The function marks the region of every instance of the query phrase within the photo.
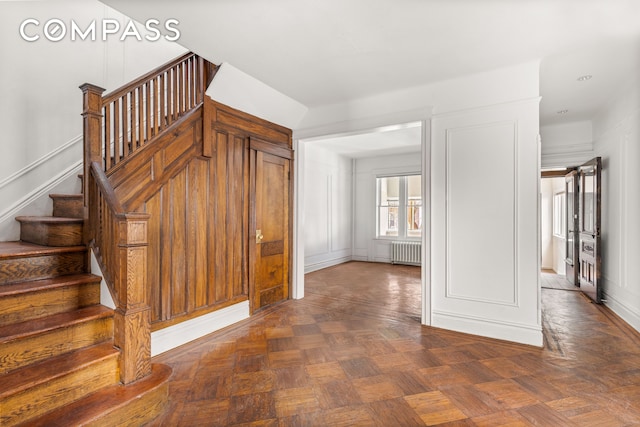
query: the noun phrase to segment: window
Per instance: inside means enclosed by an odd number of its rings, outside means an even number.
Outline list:
[[[377,177],[377,237],[386,237],[417,238],[421,237],[422,219],[421,175],[410,175],[406,176]]]
[[[558,237],[565,238],[566,230],[566,197],[564,192],[554,194],[553,201],[553,234]]]

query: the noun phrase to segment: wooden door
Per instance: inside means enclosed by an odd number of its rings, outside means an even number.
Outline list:
[[[288,298],[289,294],[290,230],[290,159],[263,151],[252,149],[251,162],[252,200],[253,204],[249,246],[250,250],[250,297],[251,311],[254,312],[263,307]]]
[[[601,303],[602,293],[600,280],[601,276],[601,265],[600,242],[601,222],[600,218],[601,210],[601,158],[597,157],[579,167],[579,190],[578,194],[579,204],[579,253],[580,263],[579,282],[581,291],[597,303]]]
[[[566,218],[565,254],[566,280],[577,287],[579,283],[579,220],[578,209],[579,204],[578,193],[578,172],[574,170],[565,176],[566,210],[565,208]]]

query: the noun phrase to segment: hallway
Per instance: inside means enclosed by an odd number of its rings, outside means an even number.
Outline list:
[[[542,289],[543,319],[546,346],[541,349],[420,326],[419,320],[419,268],[354,262],[307,274],[306,298],[277,304],[232,327],[156,357],[154,361],[170,364],[174,371],[170,386],[170,407],[154,426],[211,426],[236,425],[287,426],[387,426],[460,425],[628,426],[640,424],[640,335],[605,308],[591,303],[579,292]]]

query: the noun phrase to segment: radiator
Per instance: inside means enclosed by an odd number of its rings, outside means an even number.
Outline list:
[[[391,260],[392,264],[421,265],[421,242],[397,241],[393,241],[391,247]]]

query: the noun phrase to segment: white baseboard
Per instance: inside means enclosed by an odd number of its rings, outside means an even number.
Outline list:
[[[640,312],[632,307],[629,306],[611,295],[605,293],[604,298],[606,300],[605,305],[613,311],[617,315],[635,329],[640,332]]]
[[[543,347],[543,337],[541,325],[529,325],[498,321],[470,316],[466,316],[454,313],[432,310],[432,326],[449,330],[513,342],[539,347]]]
[[[326,268],[348,262],[352,260],[352,256],[346,256],[338,258],[310,264],[305,264],[305,274],[320,270]]]
[[[151,353],[152,357],[165,352],[233,324],[245,319],[249,318],[249,301],[242,302],[207,314],[158,331],[152,332],[151,337]]]

